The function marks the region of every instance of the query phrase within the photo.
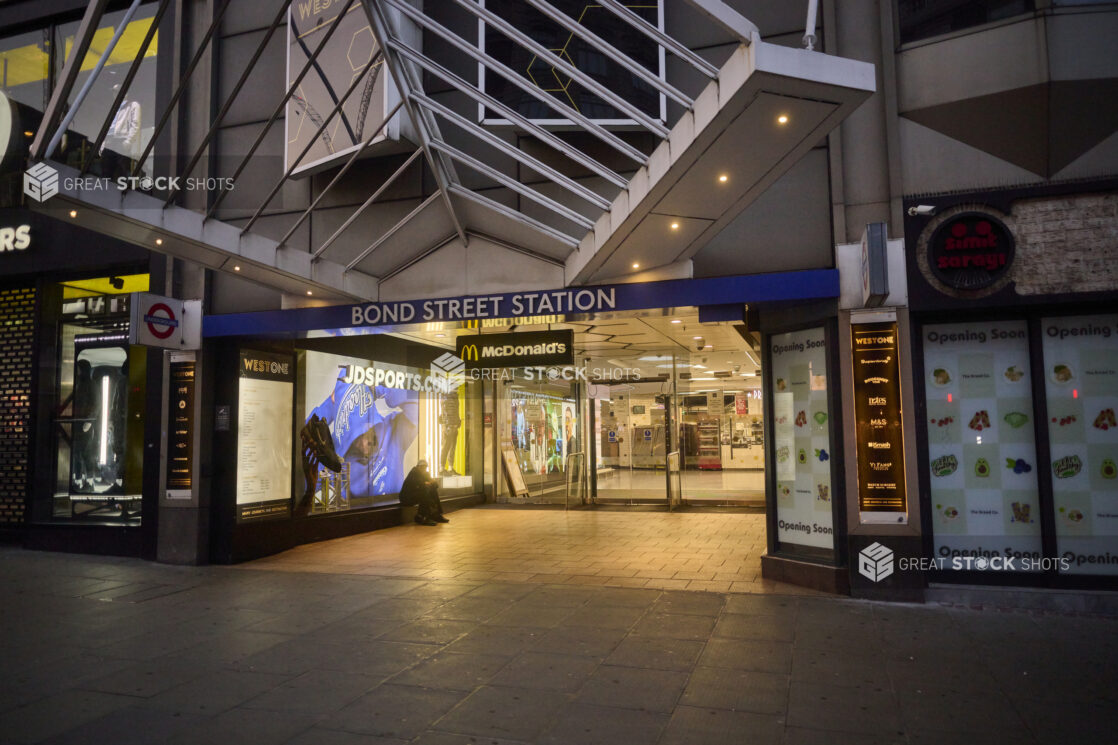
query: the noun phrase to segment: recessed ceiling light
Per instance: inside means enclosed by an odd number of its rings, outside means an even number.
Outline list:
[[[436,333],[435,336],[437,338],[443,338],[446,336],[445,333]]]
[[[728,181],[728,176],[729,175],[723,174],[718,177],[718,181],[721,183],[724,183]]]
[[[238,265],[236,265],[233,267],[234,271],[241,271],[241,267]]]
[[[71,218],[76,218],[78,214],[76,210],[71,210],[69,214]]]
[[[674,319],[670,322],[673,324],[680,324],[683,322],[679,319]]]
[[[709,344],[704,345],[704,349],[713,349],[713,345]]]
[[[789,116],[782,114],[777,118],[777,122],[782,125],[787,124],[789,120]]]
[[[639,269],[640,265],[639,263],[635,262],[632,264],[632,268],[635,269]]]
[[[693,340],[700,340],[704,337],[700,336],[693,336]]]
[[[307,290],[306,293],[309,296],[313,295],[313,293],[311,290]]]
[[[156,240],[155,238],[155,245],[160,246],[163,244],[163,240],[161,238],[157,238]]]
[[[677,222],[672,222],[669,227],[673,230],[677,230],[679,227],[679,223]]]

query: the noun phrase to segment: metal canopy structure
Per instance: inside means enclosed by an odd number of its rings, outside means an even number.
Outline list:
[[[475,241],[523,256],[559,272],[567,285],[599,282],[686,261],[874,91],[873,65],[762,41],[757,27],[718,0],[686,0],[697,16],[737,46],[721,66],[708,61],[618,0],[598,0],[596,5],[663,58],[670,56],[688,72],[677,81],[647,66],[549,0],[523,0],[522,4],[579,40],[597,58],[658,97],[660,114],[627,97],[501,14],[510,4],[465,0],[423,4],[422,11],[406,0],[347,0],[284,90],[276,90],[271,114],[235,167],[216,174],[207,152],[292,2],[281,6],[204,136],[178,148],[176,177],[241,176],[259,154],[262,145],[348,11],[363,13],[379,49],[364,69],[383,63],[400,98],[373,133],[363,138],[283,232],[267,238],[260,227],[311,146],[307,145],[272,184],[251,184],[258,203],[245,214],[225,204],[229,191],[212,193],[204,207],[191,206],[174,187],[158,195],[118,190],[65,189],[36,209],[58,213],[80,207],[86,225],[137,244],[294,293],[341,298],[382,299],[383,284],[450,246],[466,249]],[[326,237],[300,241],[300,228],[325,205],[336,185],[362,171],[352,171],[392,116],[408,117],[415,140],[413,153],[381,181],[364,181],[360,203]],[[60,170],[63,183],[81,174],[47,159],[63,131],[68,100],[71,114],[82,104],[89,82],[73,97],[74,74],[90,44],[78,37],[48,106],[47,126],[36,135],[30,156]],[[496,34],[568,86],[575,85],[626,120],[626,125],[605,124],[511,66],[484,41]],[[193,79],[232,0],[223,0],[190,56],[133,174],[160,140]],[[430,188],[395,220],[375,211],[384,195],[419,168]],[[498,97],[488,82],[496,81],[563,125],[553,126]],[[310,142],[327,129],[359,85],[354,76]],[[89,3],[78,36],[96,32],[106,3]],[[111,110],[92,148],[100,147],[115,109]],[[502,121],[496,126],[478,112],[488,112]],[[112,42],[101,52],[101,63],[112,53]],[[157,24],[170,0],[160,0]]]

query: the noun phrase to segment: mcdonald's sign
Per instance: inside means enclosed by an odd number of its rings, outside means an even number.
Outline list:
[[[574,361],[573,334],[572,330],[473,335],[457,337],[457,353],[469,369],[571,365]]]

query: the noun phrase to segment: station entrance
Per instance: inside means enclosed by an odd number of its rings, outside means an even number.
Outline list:
[[[468,372],[483,400],[473,409],[481,418],[484,482],[488,501],[511,505],[561,505],[570,509],[600,505],[671,509],[700,506],[764,508],[764,413],[759,335],[740,322],[700,322],[697,307],[573,317],[548,316],[485,322],[473,328],[432,327],[403,333],[429,344],[462,348],[461,339],[484,347],[488,335],[570,330],[574,348],[573,364],[473,369]]]

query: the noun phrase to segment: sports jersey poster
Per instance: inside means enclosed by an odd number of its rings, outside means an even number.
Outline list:
[[[924,374],[928,416],[923,423],[927,435],[930,493],[936,558],[957,555],[1004,555],[1007,550],[1039,555],[1042,550],[1038,482],[1027,325],[1025,320],[931,325],[923,327]]]
[[[778,540],[784,542],[829,549],[834,548],[831,479],[831,445],[829,437],[825,333],[823,327],[770,336],[773,396],[774,440],[776,471]]]
[[[1118,574],[1118,368],[1118,315],[1043,318],[1042,333],[1050,451],[1058,553],[1070,561],[1069,574]]]
[[[303,386],[304,422],[318,415],[329,427],[335,451],[342,461],[349,464],[349,498],[363,505],[390,500],[377,498],[398,494],[405,477],[418,460],[419,391],[412,385],[416,378],[426,376],[428,372],[364,359],[310,351],[305,352]],[[371,381],[366,376],[370,371],[375,374]],[[361,371],[357,377],[351,373],[355,370]]]

